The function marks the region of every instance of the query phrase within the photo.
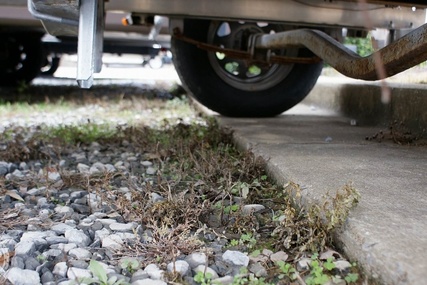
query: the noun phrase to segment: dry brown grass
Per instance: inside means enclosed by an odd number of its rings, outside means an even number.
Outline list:
[[[62,136],[52,136],[58,129],[38,129],[32,136],[14,135],[14,129],[0,137],[0,143],[7,146],[0,153],[0,160],[17,162],[39,159],[61,174],[62,183],[53,185],[46,179],[34,177],[25,182],[26,187],[38,186],[57,187],[61,189],[74,188],[97,194],[110,209],[108,214],[120,216],[124,222],[137,222],[140,226],[134,233],[136,238],[119,251],[114,252],[115,262],[123,257],[136,257],[142,265],[157,263],[163,267],[180,255],[199,250],[209,253],[210,242],[204,237],[208,234],[216,240],[221,240],[229,246],[232,239],[239,240],[244,235],[250,235],[255,243],[242,242],[234,246],[237,250],[248,251],[259,249],[284,250],[292,256],[288,260],[296,260],[299,255],[321,251],[328,246],[333,246],[331,233],[345,221],[349,211],[357,201],[356,191],[350,186],[346,186],[335,196],[327,198],[317,206],[303,205],[299,199],[299,185],[290,182],[285,188],[277,184],[268,176],[265,166],[266,162],[249,151],[243,153],[233,147],[232,134],[229,130],[219,128],[216,122],[208,118],[199,119],[197,124],[165,123],[161,129],[150,128],[143,125],[123,126],[115,128],[113,133],[100,131],[94,136],[87,136],[79,129],[61,126],[59,132]],[[92,140],[98,142],[103,148],[120,152],[129,150],[154,163],[158,168],[157,175],[148,179],[143,174],[132,177],[132,173],[101,173],[91,175],[71,172],[58,167],[60,159],[66,158],[76,149],[87,151]],[[267,209],[257,213],[244,214],[242,210],[246,204],[263,204]],[[4,181],[1,189],[15,189],[24,181]],[[119,188],[125,186],[130,190],[130,198],[122,195]],[[153,201],[152,197],[154,193],[164,198],[159,201]],[[284,215],[284,219],[277,221],[277,213]],[[127,140],[127,148],[122,144]],[[7,217],[7,213],[3,213],[2,217]],[[26,133],[20,128],[19,133]],[[275,265],[269,264],[273,269]]]

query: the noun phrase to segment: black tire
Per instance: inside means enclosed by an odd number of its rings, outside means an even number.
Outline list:
[[[60,57],[54,56],[47,56],[45,60],[45,63],[41,70],[41,75],[46,76],[53,76],[53,75],[57,70],[59,66],[60,62]]]
[[[210,109],[226,116],[235,117],[269,117],[278,115],[294,106],[306,97],[315,84],[321,72],[323,63],[309,64],[295,64],[285,67],[274,67],[276,71],[287,70],[286,74],[277,80],[277,75],[272,74],[276,77],[274,85],[270,84],[265,77],[263,84],[252,80],[247,85],[237,82],[236,86],[230,86],[235,84],[220,74],[217,67],[213,67],[211,55],[206,51],[198,48],[194,45],[186,43],[173,37],[172,42],[172,50],[175,67],[185,88],[199,102]],[[207,20],[201,20],[185,19],[184,24],[184,35],[202,42],[209,42],[208,37],[209,32],[212,28],[212,22]],[[298,56],[310,56],[312,55],[307,49],[301,49],[293,52]]]
[[[11,86],[19,84],[23,82],[27,83],[34,79],[39,73],[44,61],[41,40],[41,33],[30,33],[18,32],[16,33],[12,33],[0,34],[2,41],[0,41],[0,86]]]

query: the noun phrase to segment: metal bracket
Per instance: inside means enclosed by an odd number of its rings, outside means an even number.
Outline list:
[[[386,72],[386,77],[394,75],[427,60],[427,23],[367,57],[361,57],[321,31],[304,29],[281,32],[274,34],[267,34],[256,37],[255,44],[255,49],[275,49],[290,46],[304,46],[337,70],[341,73],[349,77],[366,80],[378,80],[383,79],[383,76],[377,73],[377,63],[382,61],[383,66]]]
[[[93,73],[97,73],[101,71],[102,67],[103,36],[104,26],[104,0],[80,0],[79,19],[78,51],[77,74],[76,80],[81,88],[90,88],[93,83]]]
[[[157,36],[159,35],[161,30],[164,27],[162,26],[167,26],[168,20],[168,18],[163,16],[156,16],[158,15],[154,16],[154,24],[152,27],[148,37],[149,37],[150,40],[156,40]]]
[[[78,21],[77,21],[73,19],[68,19],[63,17],[59,17],[51,15],[39,11],[32,5],[34,5],[32,0],[27,0],[27,6],[28,10],[32,15],[34,17],[41,20],[46,21],[54,22],[56,23],[69,25],[74,26],[78,26]]]
[[[292,57],[284,56],[266,55],[267,62],[263,60],[254,59],[252,54],[250,52],[241,50],[236,50],[225,48],[220,47],[216,45],[209,44],[195,40],[191,38],[184,36],[178,28],[174,28],[173,33],[173,38],[196,46],[201,49],[205,50],[209,52],[218,52],[222,53],[231,58],[234,58],[251,61],[258,61],[256,62],[271,64],[269,63],[286,64],[310,64],[317,63],[322,61],[319,57],[315,56],[311,57]],[[253,37],[253,39],[256,43],[258,37]],[[251,50],[251,45],[248,49]]]
[[[262,62],[267,64],[271,64],[272,53],[270,49],[256,49],[255,47],[257,40],[257,38],[263,35],[264,34],[253,34],[249,36],[248,43],[248,51],[251,57],[252,62],[253,61]]]

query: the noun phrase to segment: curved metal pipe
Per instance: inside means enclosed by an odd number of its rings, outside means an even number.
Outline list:
[[[366,80],[377,80],[381,79],[377,74],[375,66],[375,58],[379,55],[381,58],[388,77],[396,74],[427,60],[427,23],[371,55],[366,57],[361,57],[344,46],[323,32],[316,30],[305,29],[281,32],[274,34],[257,35],[254,43],[255,49],[271,49],[282,48],[288,46],[304,46],[333,67],[341,73],[349,77]]]
[[[36,10],[33,5],[32,0],[28,0],[27,3],[28,10],[34,17],[38,19],[43,20],[59,23],[73,26],[77,26],[79,25],[79,21],[75,20],[58,17],[42,13]]]

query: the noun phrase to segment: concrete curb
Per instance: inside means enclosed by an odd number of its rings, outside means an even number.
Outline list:
[[[252,151],[255,155],[263,157],[267,162],[268,173],[280,186],[290,181],[299,184],[302,188],[303,203],[316,203],[328,192],[332,193],[346,184],[350,183],[361,193],[361,199],[358,205],[352,209],[346,223],[335,235],[337,244],[350,260],[354,260],[364,271],[367,284],[416,285],[425,285],[425,273],[427,269],[424,252],[427,247],[427,226],[425,222],[427,197],[425,189],[426,181],[425,170],[427,166],[427,149],[423,147],[410,147],[386,142],[382,143],[366,141],[365,136],[376,131],[376,127],[351,126],[346,118],[334,116],[304,115],[286,114],[275,118],[262,119],[249,119],[217,117],[221,125],[231,128],[234,133],[234,139],[239,148]],[[330,136],[333,141],[325,142],[325,136]]]
[[[340,78],[321,76],[317,84],[302,103],[334,111],[343,116],[351,118],[356,120],[358,125],[390,127],[393,124],[397,124],[406,128],[415,134],[427,137],[427,85],[421,84],[409,84],[387,83],[391,91],[391,99],[390,103],[385,104],[381,102],[381,86],[379,82],[369,82]]]
[[[424,252],[427,247],[427,226],[425,222],[427,197],[425,189],[426,181],[425,170],[427,166],[427,148],[395,144],[390,141],[378,142],[364,139],[378,132],[379,128],[387,127],[396,123],[415,133],[427,135],[427,86],[419,84],[402,84],[390,83],[392,101],[385,105],[381,102],[381,87],[379,83],[371,83],[340,78],[322,76],[313,90],[301,104],[280,116],[273,118],[235,118],[217,117],[220,124],[233,130],[236,144],[243,149],[249,149],[257,156],[266,158],[269,175],[275,179],[279,185],[292,181],[303,186],[303,202],[314,203],[327,192],[335,190],[350,182],[361,194],[361,199],[358,205],[352,210],[346,223],[335,235],[337,244],[350,259],[356,261],[366,274],[368,284],[413,285],[425,285],[425,273],[427,269]],[[350,119],[357,120],[357,125],[352,124]]]

